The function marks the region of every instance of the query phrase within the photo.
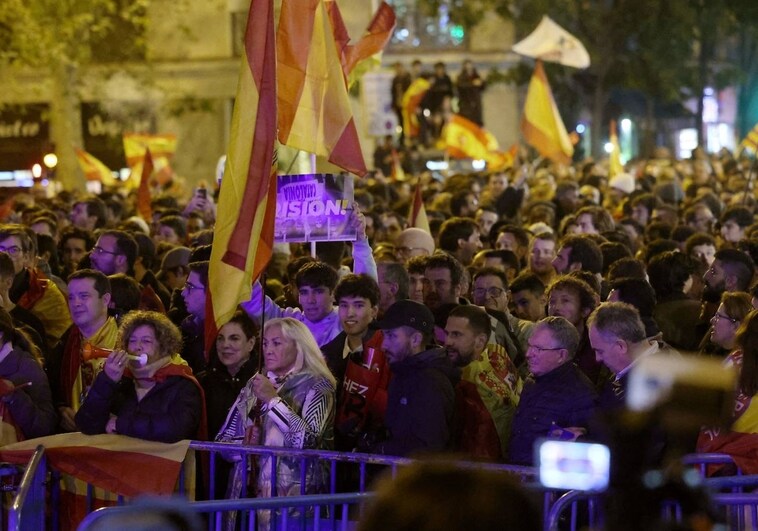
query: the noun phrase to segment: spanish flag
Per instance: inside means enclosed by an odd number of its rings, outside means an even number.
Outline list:
[[[277,163],[275,151],[277,116],[276,85],[276,71],[273,0],[251,0],[245,37],[245,52],[242,60],[232,121],[231,137],[225,170],[221,185],[209,272],[209,290],[206,305],[205,334],[206,346],[215,340],[215,331],[230,319],[238,305],[250,298],[253,280],[259,277],[272,256],[276,194],[276,173]]]
[[[76,155],[79,165],[88,181],[100,181],[104,186],[113,185],[116,183],[113,173],[104,163],[89,153],[81,149],[75,148]]]
[[[740,143],[738,151],[742,151],[746,150],[754,154],[758,153],[758,123],[753,128]]]
[[[137,194],[137,210],[140,216],[149,224],[152,222],[151,195],[150,188],[150,178],[154,169],[153,159],[149,147],[145,153],[141,177]]]
[[[529,85],[524,111],[521,123],[521,131],[526,141],[536,149],[542,156],[563,164],[570,164],[574,149],[555,102],[541,61],[538,60]]]
[[[126,160],[131,172],[136,178],[132,180],[132,186],[137,186],[136,177],[141,176],[143,171],[142,166],[148,147],[151,153],[157,180],[159,184],[165,184],[173,175],[170,162],[175,152],[177,143],[176,135],[170,134],[155,135],[143,134],[125,133],[122,138]]]
[[[403,121],[403,128],[405,139],[416,138],[419,134],[419,121],[416,113],[425,95],[431,86],[430,82],[426,79],[420,77],[413,81],[404,94],[401,101]]]
[[[617,133],[616,122],[615,120],[611,120],[610,125],[610,133],[609,138],[610,142],[613,146],[613,150],[609,156],[609,177],[613,177],[618,174],[623,173],[624,169],[620,156],[620,146]]]
[[[391,6],[383,0],[379,7],[375,13],[364,34],[358,42],[354,45],[349,45],[346,50],[343,65],[343,70],[346,76],[350,75],[359,63],[377,54],[381,53],[389,41],[396,25],[396,18],[395,13]]]
[[[409,227],[413,227],[421,229],[431,234],[431,232],[428,217],[426,212],[421,189],[421,181],[419,177],[416,185],[408,217],[409,223]]]
[[[444,126],[437,147],[446,151],[448,155],[454,158],[467,158],[486,161],[490,170],[500,170],[512,165],[512,157],[506,153],[501,152],[496,138],[482,127],[461,116],[453,114]]]
[[[283,0],[277,35],[277,60],[279,120],[279,140],[282,144],[327,158],[332,163],[348,171],[362,176],[367,172],[347,91],[347,85],[342,66],[339,47],[335,40],[333,25],[327,10],[326,0]]]

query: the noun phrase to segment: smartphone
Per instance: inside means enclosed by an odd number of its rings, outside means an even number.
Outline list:
[[[204,199],[207,199],[207,189],[205,188],[196,188],[195,193],[198,197],[200,197]]]
[[[535,445],[536,461],[539,471],[539,478],[541,485],[548,488],[566,490],[577,490],[599,492],[606,490],[608,486],[609,478],[611,454],[608,447],[602,444],[547,440],[538,441]]]

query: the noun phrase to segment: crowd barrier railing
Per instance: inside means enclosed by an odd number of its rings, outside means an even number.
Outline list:
[[[373,493],[343,493],[271,498],[251,498],[235,500],[215,500],[192,502],[184,500],[175,500],[155,506],[148,502],[100,509],[90,513],[82,522],[78,530],[85,531],[96,526],[115,528],[123,526],[126,519],[148,512],[155,514],[166,513],[170,511],[178,513],[189,513],[207,515],[210,522],[217,521],[225,512],[232,511],[240,512],[246,517],[241,524],[241,529],[256,529],[259,511],[271,511],[275,513],[270,522],[270,530],[307,529],[329,531],[349,531],[355,529],[357,521],[349,518],[348,514],[358,514],[362,506],[373,497]],[[341,507],[341,517],[335,517],[332,507]],[[291,509],[301,509],[301,516],[293,516],[289,513]],[[309,509],[312,515],[306,517],[303,508]]]
[[[35,529],[45,529],[46,490],[48,473],[44,447],[38,446],[24,472],[15,497],[12,502],[8,515],[8,531],[25,531]]]

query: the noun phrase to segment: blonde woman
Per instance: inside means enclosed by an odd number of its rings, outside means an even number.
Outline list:
[[[305,449],[331,449],[333,445],[333,424],[335,409],[335,379],[329,370],[316,342],[308,328],[298,320],[289,317],[267,321],[264,326],[263,343],[263,372],[253,375],[231,409],[217,440],[224,442],[238,441],[246,444]],[[276,496],[297,495],[301,493],[301,464],[299,459],[279,458],[277,462]],[[305,492],[314,493],[325,485],[326,470],[312,461],[307,466]],[[259,464],[258,481],[258,497],[271,496],[273,481],[270,463],[264,457]],[[228,498],[240,497],[243,460],[237,464],[230,483]],[[250,420],[250,413],[256,407],[260,424]],[[265,522],[265,515],[260,516]]]

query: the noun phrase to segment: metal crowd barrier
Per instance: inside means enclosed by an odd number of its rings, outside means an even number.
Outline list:
[[[45,529],[46,490],[47,482],[47,462],[44,447],[38,446],[25,470],[8,514],[8,531],[24,531],[38,529]]]
[[[180,500],[154,505],[149,502],[99,509],[91,513],[84,519],[79,527],[80,531],[95,529],[121,528],[146,514],[152,516],[170,513],[190,513],[207,515],[210,522],[216,520],[226,512],[231,511],[240,512],[247,516],[239,529],[256,530],[259,511],[272,511],[274,515],[270,522],[270,530],[352,531],[358,522],[350,519],[351,509],[355,508],[354,514],[359,514],[362,506],[373,497],[373,493],[343,493],[271,498],[251,498],[235,500],[214,500],[194,502]],[[289,513],[291,509],[301,509],[301,516],[293,516]],[[341,508],[341,515],[338,519],[333,511],[334,506]],[[306,517],[304,508],[313,513]]]

